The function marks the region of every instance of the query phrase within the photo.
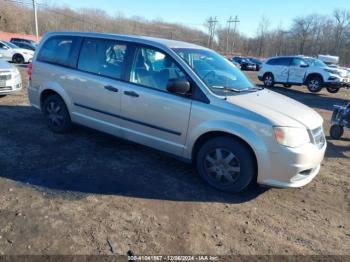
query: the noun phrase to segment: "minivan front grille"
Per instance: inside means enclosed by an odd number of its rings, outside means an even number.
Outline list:
[[[311,130],[311,134],[310,134],[313,145],[314,143],[320,150],[325,145],[326,141],[322,125],[321,127]]]

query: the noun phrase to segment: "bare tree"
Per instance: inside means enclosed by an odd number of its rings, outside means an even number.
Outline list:
[[[257,29],[258,50],[258,55],[259,57],[263,56],[264,52],[264,49],[268,31],[269,27],[269,21],[267,17],[266,16],[262,16]]]
[[[345,30],[350,27],[350,12],[346,10],[342,10],[338,9],[334,11],[333,16],[335,21],[334,36],[335,53],[338,55],[340,54],[340,50],[342,42],[345,34]]]

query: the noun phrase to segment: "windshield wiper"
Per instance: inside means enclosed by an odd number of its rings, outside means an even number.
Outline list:
[[[262,87],[249,88],[241,89],[237,89],[232,87],[222,86],[212,86],[212,88],[220,90],[229,91],[238,93],[247,92],[255,92],[261,90],[265,89]]]
[[[212,86],[213,89],[216,89],[225,91],[229,91],[239,93],[244,92],[250,90],[248,89],[238,89],[230,87],[222,86]]]

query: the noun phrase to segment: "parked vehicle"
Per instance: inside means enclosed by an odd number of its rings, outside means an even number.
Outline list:
[[[256,64],[252,62],[251,62],[248,58],[240,57],[237,56],[232,58],[233,62],[238,63],[240,66],[241,70],[256,70]]]
[[[324,55],[318,55],[317,58],[323,62],[328,65],[335,65],[339,64],[339,58],[338,56]]]
[[[33,45],[25,42],[21,42],[14,41],[10,42],[21,48],[33,51],[35,51],[36,47],[36,46]]]
[[[262,63],[262,61],[258,59],[253,57],[249,57],[249,59],[248,57],[249,61],[255,65],[255,70],[258,71],[260,70]]]
[[[323,132],[323,119],[315,111],[300,103],[282,95],[257,87],[249,81],[245,75],[225,58],[209,49],[188,43],[156,38],[90,33],[48,33],[43,39],[33,59],[33,63],[28,67],[29,81],[28,93],[31,105],[42,110],[48,126],[53,132],[66,133],[74,122],[129,140],[164,151],[196,165],[199,174],[208,184],[218,189],[231,192],[240,192],[253,182],[280,187],[299,187],[307,184],[318,174],[327,144]]]
[[[29,39],[21,38],[11,38],[10,41],[11,42],[15,44],[19,42],[24,43],[25,43],[29,44],[33,46],[37,46],[37,42],[33,40]]]
[[[286,87],[290,87],[292,85],[306,85],[310,92],[319,92],[325,86],[330,93],[337,93],[341,87],[345,87],[350,85],[350,81],[348,71],[336,68],[331,68],[318,59],[302,56],[283,56],[281,57],[274,57],[266,60],[263,64],[258,74],[259,80],[264,82],[265,87],[271,87],[275,84],[282,84]]]
[[[350,129],[350,101],[347,105],[343,106],[335,105],[332,117],[332,125],[330,131],[330,136],[334,139],[339,139],[343,136],[344,132],[344,128]]]
[[[22,88],[22,82],[20,73],[16,67],[10,64],[6,61],[2,59],[0,59],[0,97],[2,97],[11,93],[17,92],[21,90]]]
[[[9,42],[4,41],[0,39],[0,53],[3,55],[3,59],[6,59],[7,61],[11,61],[15,63],[20,63],[20,64],[24,63],[28,63],[31,58],[33,57],[34,53],[33,51],[21,48]]]

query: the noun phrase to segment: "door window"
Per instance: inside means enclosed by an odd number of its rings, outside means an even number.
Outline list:
[[[306,60],[305,62],[303,59],[299,58],[293,58],[292,64],[290,65],[298,67],[303,66],[307,66]]]
[[[273,58],[275,59],[270,59],[267,63],[267,64],[272,65],[285,66],[289,66],[290,62],[290,58]]]
[[[127,48],[127,45],[118,42],[113,40],[97,39],[84,39],[82,46],[80,56],[78,64],[78,69],[83,71],[92,73],[104,76],[118,79],[122,79],[122,73],[124,66],[125,57]]]
[[[182,79],[186,78],[185,73],[176,65],[174,61],[170,56],[159,51],[147,48],[139,48],[136,52],[135,60],[134,60],[131,72],[130,78],[130,82],[152,88],[163,91],[166,91],[167,85],[170,79]]]

